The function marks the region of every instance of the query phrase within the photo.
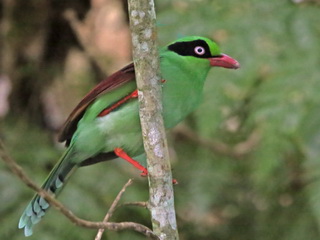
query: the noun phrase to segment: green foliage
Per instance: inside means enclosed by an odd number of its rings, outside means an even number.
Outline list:
[[[241,1],[195,0],[157,1],[159,33],[159,41],[164,44],[184,35],[199,35],[213,37],[219,42],[223,52],[237,59],[241,64],[241,70],[214,69],[210,72],[204,92],[204,102],[184,123],[202,138],[221,142],[232,148],[244,144],[250,145],[243,156],[233,157],[213,151],[199,142],[177,134],[170,134],[170,142],[174,153],[172,161],[173,175],[180,182],[175,188],[176,208],[181,239],[256,240],[286,240],[319,239],[320,217],[320,196],[319,191],[320,157],[320,93],[319,69],[320,8],[312,5],[300,6],[288,1],[245,0]],[[148,200],[148,191],[146,179],[140,178],[135,170],[127,170],[126,163],[114,161],[80,169],[71,180],[59,199],[78,215],[91,220],[101,220],[116,195],[128,178],[135,177],[135,182],[126,192],[122,202]],[[41,183],[62,151],[55,147],[49,133],[35,126],[26,125],[23,120],[17,122],[7,118],[2,125],[2,134],[12,155],[37,182]],[[22,232],[17,230],[17,224],[21,213],[33,193],[22,185],[1,163],[0,174],[0,216],[0,239],[24,239]],[[36,228],[34,235],[28,239],[93,239],[96,231],[76,227],[53,209]],[[147,210],[131,207],[126,207],[115,213],[113,221],[134,220],[150,225]],[[102,239],[145,239],[140,235],[131,232],[115,233],[109,232]],[[257,136],[252,146],[246,141],[254,132]]]

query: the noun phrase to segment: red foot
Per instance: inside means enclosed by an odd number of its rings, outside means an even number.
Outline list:
[[[133,91],[130,95],[129,94],[130,98],[137,98],[138,96],[138,90]]]
[[[115,148],[114,151],[115,154],[119,157],[127,161],[131,164],[136,168],[142,171],[141,176],[147,176],[148,174],[148,173],[147,169],[140,164],[140,163],[133,159],[129,156],[127,154],[123,149],[119,148]]]
[[[111,106],[107,108],[100,112],[98,116],[100,117],[104,116],[108,114],[112,111],[119,107],[119,106],[123,104],[129,100],[133,98],[137,98],[138,96],[138,92],[139,91],[135,90],[133,92],[120,100]]]
[[[136,168],[142,171],[141,176],[146,177],[148,174],[148,170],[137,161],[132,158],[128,155],[127,154],[122,148],[115,148],[114,151],[115,154],[119,157],[127,161],[131,164]],[[178,183],[179,182],[175,179],[173,179],[172,182],[173,185],[177,185]]]

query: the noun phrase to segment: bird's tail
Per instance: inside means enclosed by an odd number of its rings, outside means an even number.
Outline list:
[[[73,153],[71,145],[66,151],[60,160],[55,166],[51,172],[42,186],[42,190],[43,189],[47,191],[53,195],[57,195],[62,189],[67,180],[71,174],[76,168],[77,165],[71,160]],[[29,236],[33,234],[32,227],[39,222],[46,212],[50,206],[46,200],[42,197],[40,195],[36,194],[33,198],[28,205],[20,218],[18,228],[24,228],[24,232],[25,236]]]

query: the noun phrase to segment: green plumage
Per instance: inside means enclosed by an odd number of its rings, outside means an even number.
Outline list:
[[[66,183],[67,179],[76,168],[82,165],[88,165],[100,161],[105,157],[106,160],[117,158],[113,153],[115,148],[122,148],[129,156],[134,157],[143,153],[143,146],[138,110],[138,102],[136,98],[127,101],[106,115],[98,116],[101,112],[136,90],[136,82],[130,78],[134,76],[134,72],[127,76],[126,69],[122,69],[114,77],[110,76],[110,81],[117,83],[118,79],[124,80],[115,87],[96,87],[100,92],[94,91],[89,94],[88,101],[81,102],[77,107],[74,116],[70,116],[65,127],[67,134],[70,138],[62,136],[62,140],[67,140],[69,146],[65,153],[49,175],[42,188],[56,195]],[[172,128],[194,110],[201,100],[204,83],[209,70],[214,64],[210,61],[222,59],[220,51],[217,45],[209,39],[200,37],[185,37],[170,44],[160,50],[160,65],[163,82],[162,87],[163,115],[166,128]],[[26,236],[32,235],[32,226],[39,222],[49,207],[48,203],[39,195],[35,195],[20,218],[19,228],[23,228]],[[238,64],[234,59],[233,66],[215,65],[230,68],[237,68]],[[69,126],[76,126],[74,130],[70,130]],[[201,47],[205,52],[201,53]]]

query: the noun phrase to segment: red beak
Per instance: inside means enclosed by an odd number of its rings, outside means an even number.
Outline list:
[[[222,67],[232,69],[238,69],[240,66],[239,62],[225,54],[221,54],[221,55],[210,58],[207,59],[210,61],[210,66]]]

